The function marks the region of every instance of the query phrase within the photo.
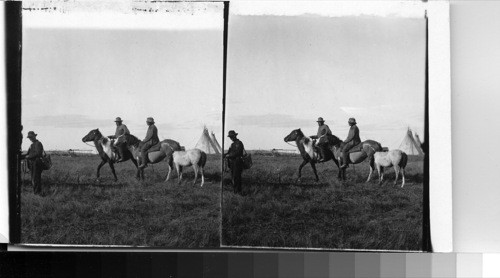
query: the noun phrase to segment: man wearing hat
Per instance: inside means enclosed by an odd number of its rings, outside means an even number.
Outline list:
[[[142,142],[141,152],[142,160],[142,164],[138,167],[142,169],[146,167],[149,161],[148,158],[148,150],[155,145],[159,143],[158,132],[157,127],[153,124],[155,123],[153,118],[152,117],[148,117],[146,122],[149,127],[145,138]]]
[[[117,139],[120,135],[129,134],[131,134],[130,133],[126,125],[122,124],[122,120],[119,116],[115,119],[116,127],[117,125],[116,130],[114,135],[108,136],[108,138],[113,139]],[[116,162],[122,162],[124,157],[124,151],[125,145],[121,145],[117,147],[113,144],[112,144],[114,151],[118,154],[119,158]]]
[[[227,158],[229,167],[231,170],[231,175],[234,188],[234,193],[241,193],[242,191],[241,181],[242,179],[241,177],[243,169],[243,162],[242,158],[244,149],[244,145],[237,137],[238,133],[231,129],[228,133],[228,137],[233,141],[227,153],[222,156],[225,158]]]
[[[357,124],[355,118],[349,118],[348,123],[350,125],[350,129],[348,135],[348,136],[344,142],[345,144],[342,150],[342,163],[341,168],[343,169],[348,167],[348,160],[349,162],[348,154],[349,150],[353,148],[355,146],[361,143],[361,140],[359,134],[359,129],[356,124]]]
[[[21,156],[25,158],[29,161],[31,176],[31,181],[34,188],[34,194],[42,194],[41,179],[41,175],[43,170],[42,167],[42,163],[41,159],[44,151],[42,143],[36,139],[37,133],[36,135],[33,131],[29,131],[27,137],[32,143],[26,154]]]
[[[309,136],[313,139],[318,139],[327,134],[332,135],[332,133],[328,125],[324,124],[325,120],[321,117],[319,117],[317,121],[318,125],[318,128],[317,135]],[[325,157],[325,152],[326,146],[327,144],[323,142],[325,141],[321,141],[316,144],[316,148],[320,157],[319,156],[318,162],[323,162]]]

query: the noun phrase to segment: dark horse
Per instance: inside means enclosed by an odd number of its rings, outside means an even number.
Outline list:
[[[372,140],[366,140],[355,146],[349,150],[349,159],[348,164],[357,164],[362,162],[368,158],[369,159],[370,171],[367,181],[369,181],[373,172],[375,168],[374,159],[374,153],[382,151],[382,147],[380,143],[376,141]],[[327,135],[320,138],[319,142],[323,143],[328,144],[332,151],[336,159],[341,160],[341,151],[345,144],[344,142],[340,140],[334,135]],[[345,168],[339,168],[339,173],[338,177],[345,180]]]
[[[108,163],[112,171],[114,177],[114,181],[117,181],[117,177],[115,172],[114,165],[117,159],[117,156],[113,149],[111,145],[111,141],[106,137],[102,135],[98,128],[90,131],[87,135],[82,138],[82,142],[93,142],[102,160],[98,166],[97,171],[97,181],[100,177],[100,169],[104,164]],[[133,162],[136,167],[138,167],[137,161],[128,150],[125,150],[123,154],[124,155],[123,160],[129,160],[129,159]]]
[[[169,139],[165,139],[156,145],[150,148],[148,152],[148,156],[150,163],[154,164],[162,161],[165,159],[167,160],[169,167],[168,174],[165,181],[167,181],[173,168],[173,151],[182,151],[180,144],[176,141]],[[139,163],[142,163],[141,153],[142,141],[136,137],[132,135],[120,135],[115,142],[115,146],[119,147],[121,144],[125,144],[126,148]],[[144,179],[144,169],[137,168],[137,177],[143,179]]]
[[[318,163],[318,155],[314,148],[312,139],[304,135],[300,128],[294,130],[288,135],[284,139],[285,142],[290,142],[295,141],[296,145],[299,150],[303,160],[299,167],[299,171],[297,181],[299,182],[301,178],[301,171],[304,166],[308,163],[310,163],[316,178],[316,181],[319,181],[315,164]],[[339,167],[339,163],[331,151],[326,151],[324,160],[325,162],[331,160]],[[337,140],[340,142],[342,141],[333,135],[332,140]],[[339,179],[340,177],[340,171],[339,173]]]

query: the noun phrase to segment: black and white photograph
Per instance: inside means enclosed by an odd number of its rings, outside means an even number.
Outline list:
[[[215,248],[220,246],[220,207],[222,140],[223,22],[223,3],[207,2],[133,2],[41,1],[23,2],[22,21],[22,126],[21,243],[30,244],[98,245],[115,246],[141,246],[171,248]]]
[[[231,3],[229,16],[226,101],[225,106],[224,165],[222,204],[222,245],[236,247],[356,249],[422,251],[424,181],[425,131],[426,57],[426,16],[423,10],[411,14],[385,13],[362,13],[352,5],[347,8],[332,2],[252,3]]]

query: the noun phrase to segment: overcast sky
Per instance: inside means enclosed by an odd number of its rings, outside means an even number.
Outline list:
[[[222,61],[223,7],[220,3],[201,6],[194,11],[184,9],[177,13],[173,11],[159,15],[144,15],[96,12],[84,13],[46,13],[24,12],[22,91],[22,121],[25,137],[29,130],[34,130],[46,149],[92,149],[80,141],[91,129],[99,128],[105,135],[115,134],[115,117],[121,117],[132,133],[141,139],[145,137],[147,126],[145,122],[147,117],[155,117],[160,139],[169,138],[176,140],[188,148],[194,147],[201,134],[204,125],[215,132],[217,138],[221,141],[222,125]],[[24,139],[23,149],[29,148],[29,140]]]
[[[424,125],[425,21],[423,17],[417,18],[369,16],[343,16],[329,17],[309,14],[293,16],[253,15],[230,14],[229,24],[228,73],[226,116],[226,130],[235,129],[248,149],[293,148],[282,141],[293,129],[300,128],[309,136],[317,132],[317,117],[323,117],[335,135],[345,140],[349,127],[347,123],[349,117],[356,117],[362,140],[374,139],[391,148],[398,148],[409,126],[423,137]]]

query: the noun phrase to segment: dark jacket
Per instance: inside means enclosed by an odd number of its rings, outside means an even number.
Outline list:
[[[232,159],[241,158],[243,155],[244,146],[242,142],[238,139],[236,139],[231,145],[226,156],[227,158]]]
[[[43,151],[44,151],[42,143],[40,141],[36,140],[36,141],[32,143],[26,155],[26,159],[30,160],[34,160],[43,156]]]
[[[318,128],[317,135],[309,136],[313,139],[318,139],[322,136],[326,134],[332,135],[332,133],[328,126],[328,125],[323,124],[322,126],[318,126]]]
[[[144,143],[151,142],[152,145],[159,143],[158,132],[158,131],[155,125],[153,124],[149,126],[145,139],[142,142]]]
[[[120,135],[129,134],[131,134],[130,133],[126,125],[122,124],[122,125],[116,127],[115,135],[113,136],[109,136],[109,138],[115,139],[119,137]]]
[[[318,127],[317,137],[319,138],[320,137],[326,134],[332,135],[332,133],[328,126],[328,125],[323,124],[323,125]]]
[[[352,125],[350,128],[347,139],[344,142],[344,143],[352,145],[356,145],[360,143],[362,143],[361,142],[359,134],[359,130],[357,126],[356,125]]]

